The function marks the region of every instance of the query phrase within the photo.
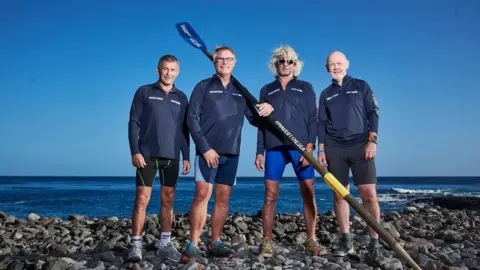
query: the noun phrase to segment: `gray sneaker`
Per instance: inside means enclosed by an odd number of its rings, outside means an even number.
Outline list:
[[[140,262],[142,259],[142,250],[141,248],[134,245],[129,252],[127,258],[128,261],[135,262]]]
[[[367,249],[368,251],[365,258],[367,262],[374,265],[378,265],[381,261],[385,259],[385,255],[380,245],[376,245],[378,246],[369,246]]]
[[[175,249],[172,245],[173,244],[169,243],[165,246],[162,246],[159,241],[156,245],[157,249],[156,255],[161,258],[166,259],[168,259],[174,262],[178,262],[181,260],[182,256],[182,254]]]
[[[348,254],[353,254],[354,252],[354,248],[353,241],[350,237],[349,239],[343,239],[340,244],[339,248],[334,251],[333,255],[337,257],[343,257],[347,255]]]

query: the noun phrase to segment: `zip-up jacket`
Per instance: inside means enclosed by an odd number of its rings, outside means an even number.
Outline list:
[[[336,82],[332,80],[332,84],[320,93],[318,115],[318,143],[324,143],[325,145],[345,147],[350,146],[367,141],[369,132],[374,132],[378,133],[378,127],[379,117],[378,113],[379,107],[374,95],[368,83],[360,79],[353,78],[348,75],[344,77],[341,88]]]
[[[142,86],[137,90],[134,96],[130,111],[129,132],[129,143],[132,156],[139,153],[145,156],[159,157],[169,159],[179,159],[181,149],[183,160],[189,160],[189,134],[186,122],[186,116],[188,108],[188,103],[187,96],[181,91],[174,87],[168,94],[160,88],[158,80],[156,83]]]
[[[311,143],[315,145],[317,134],[317,116],[316,95],[311,84],[305,81],[294,78],[287,83],[285,90],[278,79],[264,86],[260,92],[260,103],[266,102],[272,105],[275,111],[275,119],[282,123],[295,138],[304,145]],[[287,140],[283,139],[283,137],[273,133],[267,128],[259,127],[257,134],[257,154],[263,154],[264,151],[282,145],[293,145]]]
[[[226,154],[239,155],[240,151],[241,137],[241,133],[245,116],[252,125],[256,126],[256,119],[258,114],[253,106],[249,104],[238,89],[231,83],[225,88],[217,74],[199,82],[195,87],[191,95],[187,121],[190,132],[196,146],[196,150],[197,154],[203,154],[212,148],[219,154]]]

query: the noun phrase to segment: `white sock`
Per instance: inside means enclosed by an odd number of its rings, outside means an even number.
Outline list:
[[[160,243],[163,246],[167,246],[170,242],[171,236],[171,232],[161,232]]]
[[[131,239],[132,246],[133,245],[140,248],[142,247],[142,237],[140,236],[132,236]]]

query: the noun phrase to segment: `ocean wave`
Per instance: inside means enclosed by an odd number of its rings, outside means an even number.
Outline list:
[[[401,203],[407,201],[409,198],[406,196],[393,196],[390,194],[379,194],[378,197],[378,201],[384,203]]]
[[[458,192],[452,189],[415,189],[395,188],[391,188],[391,191],[393,191],[400,194],[404,194],[421,195],[428,195],[426,194],[433,195],[451,195]]]

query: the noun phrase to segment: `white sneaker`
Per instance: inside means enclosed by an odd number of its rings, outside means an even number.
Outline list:
[[[165,246],[162,245],[159,240],[156,245],[157,249],[156,255],[161,258],[166,259],[168,259],[174,262],[178,262],[181,260],[182,254],[175,249],[171,243],[169,243]]]
[[[141,248],[134,245],[131,249],[128,254],[127,260],[133,262],[140,262],[142,259],[142,250]]]

